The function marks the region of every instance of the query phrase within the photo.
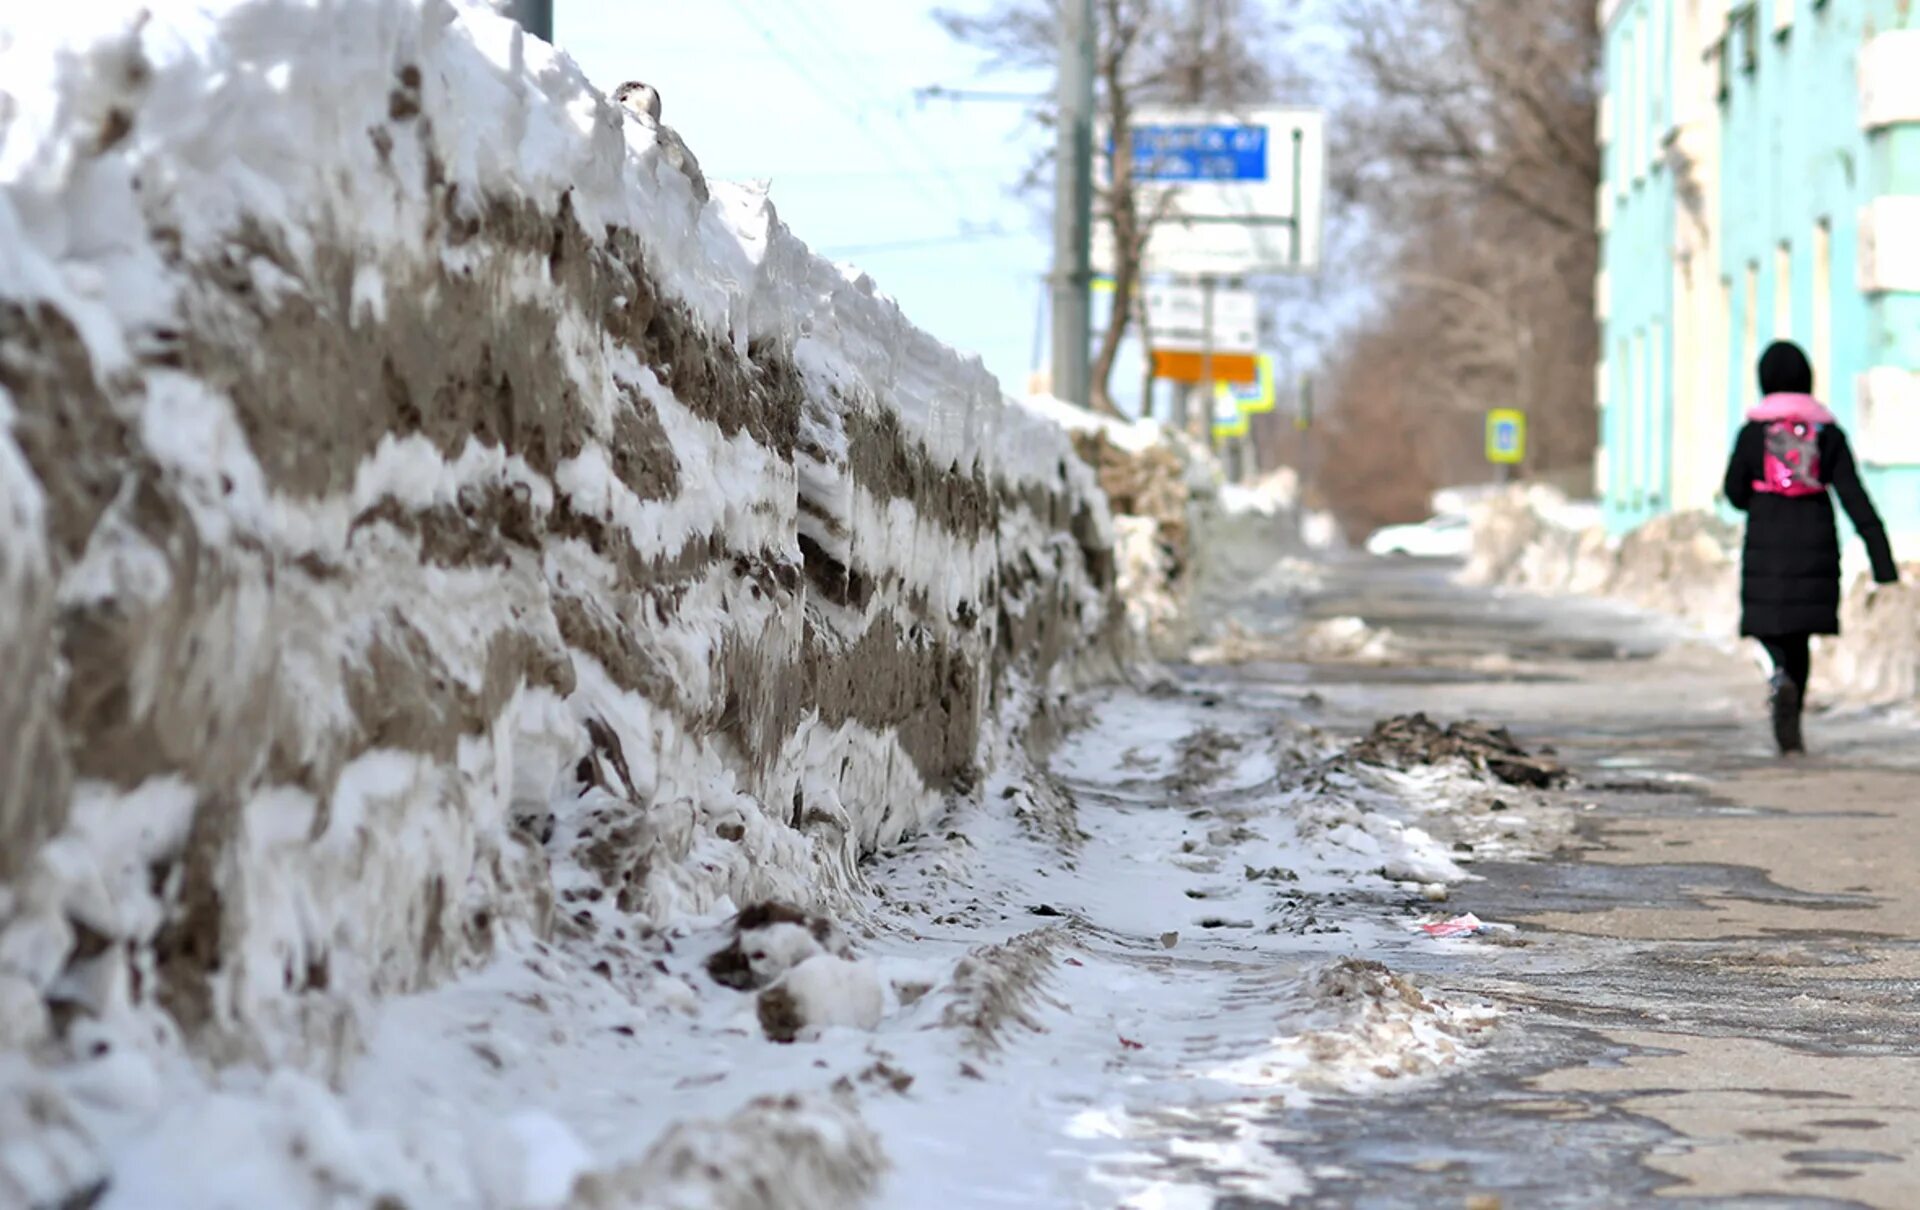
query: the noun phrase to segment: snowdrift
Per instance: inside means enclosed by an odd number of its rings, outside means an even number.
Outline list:
[[[1304,536],[1326,519],[1302,512],[1298,474],[1290,468],[1277,469],[1248,485],[1230,483],[1219,457],[1186,434],[1151,419],[1127,423],[1042,395],[1027,404],[1067,428],[1082,459],[1094,469],[1114,518],[1117,591],[1126,611],[1129,646],[1163,659],[1182,659],[1217,626],[1221,603],[1239,599],[1252,585],[1266,591],[1292,570],[1282,566],[1289,558],[1327,547]]]
[[[1098,414],[1045,395],[1028,400],[1028,406],[1054,419],[1070,432],[1079,457],[1093,469],[1114,516],[1117,590],[1127,610],[1128,634],[1135,646],[1162,658],[1177,658],[1192,641],[1194,629],[1191,609],[1205,527],[1218,515],[1217,498],[1223,481],[1217,461],[1203,448],[1151,419],[1132,423]]]
[[[1591,510],[1572,504],[1550,488],[1521,487],[1481,503],[1473,513],[1473,554],[1463,575],[1470,582],[1548,594],[1573,593],[1608,596],[1686,620],[1710,635],[1731,640],[1738,631],[1740,528],[1707,513],[1682,513],[1659,518],[1616,540],[1588,520]],[[1842,607],[1842,637],[1822,641],[1814,670],[1815,689],[1833,698],[1861,705],[1888,705],[1920,701],[1920,595],[1914,587],[1920,564],[1907,564],[1900,585],[1873,594],[1870,576],[1852,576]]]
[[[1116,652],[1111,519],[1096,482],[1055,423],[1004,400],[986,370],[912,327],[868,279],[814,257],[751,188],[696,185],[671,134],[613,105],[567,60],[487,11],[434,0],[250,0],[188,11],[92,4],[39,18],[59,33],[0,28],[0,735],[0,1047],[57,1057],[77,1024],[210,1057],[319,1064],[352,1045],[356,1004],[420,987],[481,959],[509,932],[599,927],[557,912],[549,864],[563,849],[630,929],[766,897],[819,905],[856,884],[858,857],[896,842],[966,791],[1073,676]]]

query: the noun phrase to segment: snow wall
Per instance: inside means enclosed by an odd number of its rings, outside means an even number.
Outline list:
[[[1249,485],[1230,484],[1220,459],[1207,447],[1155,420],[1128,421],[1100,415],[1043,395],[1027,402],[1068,429],[1081,458],[1094,469],[1111,511],[1115,534],[1116,586],[1126,613],[1128,650],[1181,661],[1210,633],[1223,607],[1253,585],[1264,586],[1284,560],[1308,553],[1297,472],[1278,468]]]
[[[1601,526],[1576,523],[1587,515],[1551,488],[1517,488],[1482,502],[1473,510],[1473,552],[1463,575],[1470,582],[1548,594],[1574,593],[1610,596],[1643,608],[1682,618],[1711,635],[1731,642],[1738,632],[1741,529],[1705,512],[1682,513],[1658,518],[1621,537],[1610,537]],[[1843,601],[1841,638],[1821,641],[1814,668],[1814,690],[1836,699],[1867,706],[1920,702],[1920,564],[1904,564],[1901,584],[1871,595],[1871,577],[1854,573]]]
[[[570,62],[490,13],[434,0],[257,1],[175,18],[97,6],[62,11],[58,48],[19,28],[0,32],[0,736],[0,1048],[58,1047],[74,1020],[134,1021],[216,1060],[318,1061],[350,1043],[355,1003],[420,987],[485,957],[506,932],[627,927],[770,896],[819,905],[857,886],[857,859],[926,824],[1026,734],[1074,676],[1113,667],[1122,635],[1105,498],[1057,425],[1003,399],[986,370],[912,327],[870,281],[811,255],[754,190],[699,182],[671,135],[611,104]],[[558,913],[548,860],[564,850],[600,880]]]

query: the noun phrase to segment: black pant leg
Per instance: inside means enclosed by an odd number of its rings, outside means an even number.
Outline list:
[[[1782,674],[1804,694],[1810,678],[1810,636],[1806,634],[1768,637],[1761,640],[1776,668]]]

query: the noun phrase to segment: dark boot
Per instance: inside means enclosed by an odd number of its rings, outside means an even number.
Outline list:
[[[1805,752],[1801,724],[1803,696],[1799,687],[1783,674],[1776,673],[1772,679],[1770,701],[1773,732],[1780,751],[1783,755]]]

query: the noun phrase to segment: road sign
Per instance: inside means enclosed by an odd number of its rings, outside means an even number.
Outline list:
[[[1202,352],[1207,344],[1205,287],[1196,283],[1148,284],[1144,289],[1150,338],[1154,350],[1176,352]],[[1213,287],[1211,346],[1216,354],[1252,354],[1258,349],[1258,306],[1255,294],[1250,289],[1219,286]]]
[[[1151,358],[1155,378],[1178,383],[1202,384],[1207,377],[1206,358],[1200,353],[1155,350]],[[1253,383],[1258,377],[1258,359],[1250,354],[1215,354],[1211,360],[1211,376],[1214,383]]]
[[[1153,284],[1144,286],[1154,377],[1171,381],[1206,385],[1210,361],[1212,382],[1249,383],[1257,381],[1258,303],[1252,290],[1190,283]],[[1212,324],[1209,338],[1207,316],[1207,291],[1212,290]]]
[[[1213,429],[1216,438],[1243,437],[1250,433],[1252,416],[1272,412],[1277,404],[1277,392],[1274,374],[1274,359],[1270,354],[1256,357],[1257,374],[1251,383],[1220,382],[1216,388]]]
[[[1271,173],[1268,158],[1271,131],[1266,127],[1238,123],[1224,124],[1218,122],[1136,126],[1132,143],[1132,166],[1135,179],[1159,182],[1265,182]]]
[[[1516,465],[1524,462],[1526,453],[1526,414],[1516,409],[1493,409],[1487,415],[1486,440],[1486,457],[1489,462],[1498,465]]]
[[[1199,277],[1316,272],[1320,266],[1326,168],[1325,121],[1319,110],[1271,109],[1236,114],[1204,109],[1143,109],[1134,116],[1131,163],[1141,215],[1155,217],[1146,253],[1145,273]],[[1109,272],[1113,263],[1111,222],[1096,212],[1093,262]],[[1097,165],[1106,191],[1111,151]]]
[[[1221,382],[1215,391],[1222,403],[1230,405],[1243,417],[1274,411],[1277,401],[1277,393],[1274,375],[1274,359],[1270,354],[1256,357],[1256,376],[1251,383]]]
[[[1231,397],[1216,395],[1213,406],[1212,431],[1216,440],[1248,436],[1250,432],[1250,417],[1239,409]]]

